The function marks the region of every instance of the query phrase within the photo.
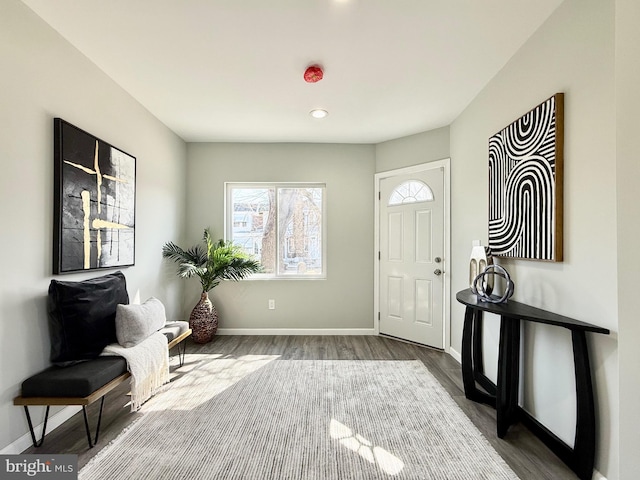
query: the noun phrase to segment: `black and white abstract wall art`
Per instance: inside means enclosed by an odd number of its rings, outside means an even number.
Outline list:
[[[489,246],[494,256],[559,262],[563,260],[563,146],[564,94],[557,93],[521,117],[489,139]]]
[[[59,118],[55,118],[54,123],[54,228],[53,273],[55,274],[134,265],[135,249],[135,192],[136,158]]]

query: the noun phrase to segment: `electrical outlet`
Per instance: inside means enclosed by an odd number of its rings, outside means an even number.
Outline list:
[[[275,308],[275,300],[273,299],[269,299],[268,303],[268,307],[270,310],[274,310]]]

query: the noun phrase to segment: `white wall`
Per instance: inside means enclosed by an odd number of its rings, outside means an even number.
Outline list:
[[[327,210],[327,280],[245,280],[239,283],[222,283],[209,294],[220,312],[220,328],[270,329],[373,329],[373,181],[375,162],[373,145],[295,144],[203,144],[188,144],[187,243],[185,247],[199,242],[204,228],[211,227],[216,237],[224,237],[223,213],[224,182],[326,182]],[[194,279],[187,290],[184,311],[186,318],[199,297],[199,284]],[[267,310],[268,299],[276,299],[276,310]]]
[[[452,292],[468,287],[468,259],[473,238],[487,242],[488,157],[487,146],[489,137],[556,92],[565,92],[565,194],[564,227],[565,261],[557,264],[529,261],[500,261],[514,277],[516,300],[611,329],[611,336],[590,335],[588,341],[591,348],[599,429],[596,468],[611,480],[618,477],[618,402],[616,224],[616,169],[614,71],[614,6],[611,0],[566,0],[494,78],[451,126],[453,261]],[[525,327],[523,406],[562,439],[572,445],[575,425],[575,398],[570,336],[568,331],[541,325]],[[463,307],[455,302],[452,306],[452,344],[460,352]]]
[[[123,269],[132,299],[138,294],[142,301],[153,294],[165,302],[169,316],[177,316],[181,300],[180,285],[172,275],[165,275],[161,260],[162,241],[180,236],[183,225],[186,147],[183,141],[166,128],[23,4],[16,0],[3,0],[0,5],[0,160],[2,167],[0,178],[0,215],[1,221],[0,249],[3,253],[3,271],[0,280],[0,451],[28,431],[22,408],[12,406],[12,398],[19,394],[21,381],[48,366],[49,348],[46,303],[47,288],[52,277],[53,193],[53,117],[60,117],[137,157],[136,266]],[[103,271],[63,276],[64,280],[79,280],[107,273]],[[33,417],[40,422],[41,412],[37,408]]]
[[[640,322],[638,316],[638,294],[640,290],[640,256],[638,252],[638,241],[640,237],[640,189],[637,184],[640,179],[640,162],[637,157],[640,150],[640,137],[638,133],[638,113],[640,109],[640,64],[638,57],[640,42],[640,30],[637,25],[640,20],[640,3],[636,0],[616,0],[616,10],[616,72],[617,178],[618,283],[619,347],[620,379],[620,479],[635,480],[640,476],[640,417],[639,407],[640,402],[640,350],[638,343],[640,336]]]

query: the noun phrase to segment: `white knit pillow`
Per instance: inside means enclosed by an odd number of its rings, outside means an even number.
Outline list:
[[[115,319],[116,335],[118,343],[124,347],[132,347],[145,340],[148,336],[162,328],[166,322],[166,317],[164,305],[158,299],[151,297],[142,304],[137,305],[133,304],[128,305],[118,304],[116,308],[116,315]]]

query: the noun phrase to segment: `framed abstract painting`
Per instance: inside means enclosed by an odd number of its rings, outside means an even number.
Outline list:
[[[54,227],[53,274],[135,265],[135,232],[136,158],[57,117],[54,121]]]
[[[563,157],[564,135],[564,94],[557,93],[494,135],[489,140],[489,245],[493,256],[559,262],[563,260]]]

